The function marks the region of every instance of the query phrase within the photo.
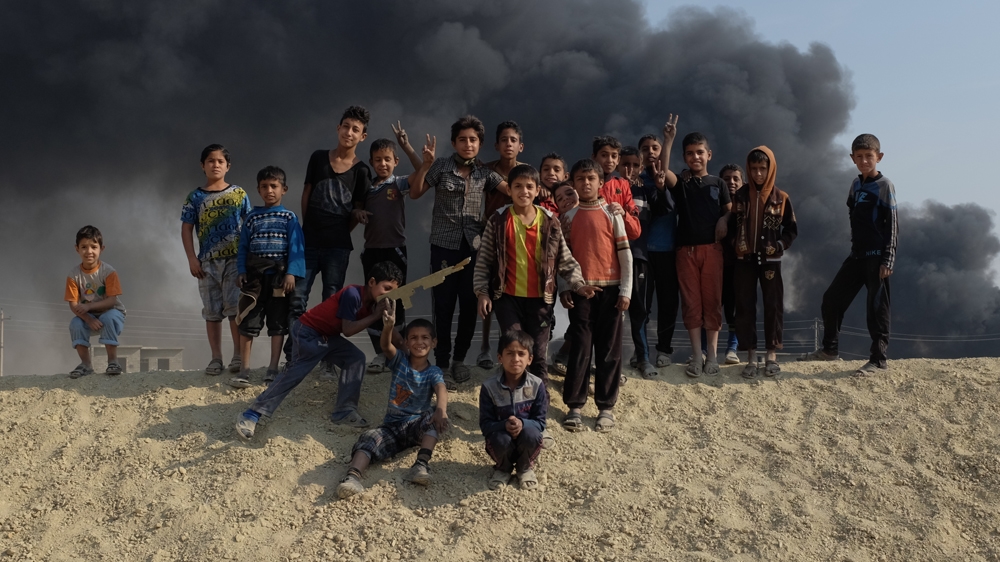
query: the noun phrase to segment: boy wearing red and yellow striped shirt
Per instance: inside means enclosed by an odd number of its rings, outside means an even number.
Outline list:
[[[564,306],[569,309],[570,323],[566,338],[570,345],[569,354],[570,359],[563,389],[563,399],[570,410],[562,426],[569,431],[584,430],[581,411],[587,400],[591,353],[596,358],[595,399],[599,412],[595,427],[599,431],[611,431],[616,422],[612,410],[616,403],[621,382],[622,312],[629,308],[632,283],[632,258],[624,221],[599,194],[605,178],[601,166],[588,158],[574,164],[570,175],[580,200],[579,206],[560,216],[565,239],[582,270],[585,284],[600,287],[594,299],[582,299],[565,292],[560,295]]]
[[[488,217],[474,271],[473,288],[479,299],[479,314],[483,317],[494,311],[503,334],[512,329],[524,331],[534,339],[530,372],[547,383],[546,352],[550,335],[552,307],[557,293],[557,273],[565,281],[568,289],[586,298],[592,297],[597,289],[584,283],[580,267],[564,241],[560,223],[550,211],[533,203],[539,189],[539,174],[532,166],[523,164],[512,168],[507,179],[513,203],[500,209]]]

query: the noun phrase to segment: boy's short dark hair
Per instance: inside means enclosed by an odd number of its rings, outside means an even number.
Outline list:
[[[877,153],[881,152],[879,139],[875,135],[869,134],[862,134],[856,137],[852,143],[852,154],[858,150],[873,150]]]
[[[540,185],[540,179],[539,172],[532,166],[528,164],[520,164],[516,166],[509,172],[506,180],[509,185],[513,185],[514,179],[526,178],[534,182],[536,186]]]
[[[227,163],[231,165],[231,158],[229,152],[223,145],[215,143],[216,144],[211,144],[204,148],[201,153],[200,162],[204,163],[211,153],[217,151],[221,151]]]
[[[432,339],[437,339],[437,333],[434,324],[429,320],[422,318],[417,318],[407,323],[403,330],[402,335],[405,339],[407,337],[411,329],[418,328],[425,328],[429,330]]]
[[[749,153],[747,158],[749,163],[763,163],[770,164],[770,159],[767,154],[762,151],[758,149],[754,149]]]
[[[747,182],[746,174],[740,165],[736,164],[726,164],[720,169],[719,173],[719,177],[722,177],[726,172],[731,171],[735,171],[739,173],[741,179],[741,183],[746,184]]]
[[[485,135],[485,128],[481,120],[472,115],[466,115],[457,120],[451,127],[451,142],[454,143],[461,131],[468,129],[472,129],[476,132],[481,145],[484,141]]]
[[[257,184],[265,180],[276,180],[283,186],[287,187],[285,171],[278,167],[269,165],[259,171],[257,175]]]
[[[565,159],[555,152],[551,152],[542,157],[540,167],[544,165],[547,160],[557,160],[563,163],[563,166],[565,169],[566,163]]]
[[[592,154],[596,155],[600,149],[606,146],[619,151],[622,149],[622,145],[620,141],[614,137],[605,135],[606,136],[595,136],[593,140],[592,147],[593,147]]]
[[[499,142],[501,135],[503,131],[509,129],[514,131],[517,135],[519,141],[523,141],[523,135],[522,130],[518,124],[513,121],[509,120],[501,123],[497,126],[496,133],[496,141],[494,142]]]
[[[705,144],[706,150],[710,150],[710,145],[706,136],[699,132],[692,132],[685,136],[682,141],[682,150],[686,149],[687,146],[698,144]]]
[[[342,125],[346,119],[353,119],[359,121],[363,124],[363,132],[367,134],[367,127],[370,120],[370,113],[364,106],[351,106],[346,109],[341,118],[339,125]]]
[[[646,134],[639,138],[638,143],[637,141],[637,146],[641,148],[644,142],[651,140],[656,142],[662,146],[662,142],[660,140],[656,135],[652,134]]]
[[[75,245],[79,246],[81,240],[92,240],[98,243],[100,247],[104,247],[102,234],[99,229],[91,225],[87,225],[79,230],[76,235],[76,240]]]
[[[524,331],[515,329],[511,329],[501,335],[498,346],[498,350],[500,354],[510,345],[515,342],[517,343],[526,349],[531,353],[534,346],[534,339]]]
[[[373,265],[368,276],[369,279],[374,278],[375,282],[379,283],[387,281],[394,281],[398,284],[403,284],[404,280],[404,275],[397,265],[388,261],[383,261]]]
[[[576,162],[572,167],[570,173],[570,180],[575,179],[576,175],[581,172],[587,172],[592,171],[596,172],[601,181],[604,182],[604,172],[600,165],[594,160],[588,158],[586,159],[582,159]]]
[[[626,146],[621,149],[620,153],[620,157],[631,156],[639,156],[639,149],[633,146]]]
[[[375,152],[387,149],[391,150],[394,156],[396,155],[397,144],[392,140],[384,138],[380,138],[371,143],[370,150],[370,158],[372,158]]]

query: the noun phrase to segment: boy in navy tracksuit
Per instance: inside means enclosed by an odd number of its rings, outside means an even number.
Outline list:
[[[868,330],[872,340],[869,361],[855,372],[855,376],[867,376],[887,369],[887,350],[890,328],[890,290],[889,277],[893,272],[897,241],[897,217],[894,184],[875,169],[883,156],[878,138],[870,134],[862,134],[853,141],[851,156],[860,173],[851,185],[847,202],[850,216],[852,249],[824,295],[822,305],[824,332],[822,348],[803,356],[801,360],[838,360],[839,333],[845,312],[862,287],[867,289],[866,313]]]

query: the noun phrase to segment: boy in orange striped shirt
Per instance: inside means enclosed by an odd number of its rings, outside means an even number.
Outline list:
[[[580,266],[565,243],[560,223],[551,211],[534,204],[540,185],[539,173],[530,165],[522,164],[513,168],[506,179],[511,190],[512,204],[499,209],[487,219],[474,272],[473,287],[479,301],[478,308],[481,317],[487,317],[491,310],[495,312],[502,333],[512,330],[522,330],[534,338],[533,358],[529,370],[547,384],[546,352],[550,335],[552,309],[557,292],[557,273],[565,282],[568,290],[586,298],[592,297],[598,289],[584,283]]]
[[[599,287],[597,295],[591,299],[580,298],[567,292],[560,293],[563,305],[569,309],[570,323],[566,338],[570,346],[568,367],[563,390],[564,401],[570,410],[562,425],[569,431],[580,431],[584,429],[580,411],[587,401],[591,353],[596,357],[595,400],[599,413],[595,426],[598,431],[605,432],[614,428],[615,420],[612,410],[617,400],[622,368],[622,312],[629,308],[632,283],[632,258],[623,218],[611,210],[609,204],[599,195],[604,181],[604,171],[594,160],[586,159],[574,164],[570,175],[580,200],[579,206],[561,215],[563,233],[572,252],[581,267],[585,284]]]

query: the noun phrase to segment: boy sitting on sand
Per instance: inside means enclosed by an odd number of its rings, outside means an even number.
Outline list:
[[[527,490],[536,489],[538,482],[532,467],[542,449],[542,434],[545,430],[548,399],[546,388],[541,379],[526,370],[532,361],[533,337],[520,330],[510,330],[501,337],[499,344],[500,352],[498,356],[501,368],[483,383],[480,393],[480,427],[486,441],[486,451],[496,463],[488,484],[492,490],[507,485],[515,468],[521,488]]]
[[[70,323],[70,332],[73,345],[82,361],[70,374],[71,379],[93,374],[90,350],[90,338],[93,333],[100,333],[99,342],[106,347],[108,363],[106,375],[120,375],[123,369],[117,360],[118,339],[123,328],[126,311],[118,298],[122,293],[118,276],[114,268],[99,259],[104,249],[102,234],[97,228],[89,225],[79,230],[76,236],[76,250],[81,258],[81,263],[72,270],[66,280],[65,299],[75,316]]]
[[[392,341],[396,305],[391,300],[382,315],[383,325],[380,342],[387,366],[393,373],[387,412],[380,426],[363,433],[353,447],[352,458],[347,474],[336,489],[341,500],[363,491],[362,476],[372,460],[385,460],[413,446],[420,445],[416,461],[403,477],[405,481],[426,486],[430,481],[428,464],[439,436],[448,430],[449,424],[447,413],[447,392],[441,369],[429,362],[430,351],[437,345],[437,339],[433,324],[425,319],[414,319],[404,330],[405,352],[398,351]],[[437,404],[432,409],[431,394],[437,395]]]

